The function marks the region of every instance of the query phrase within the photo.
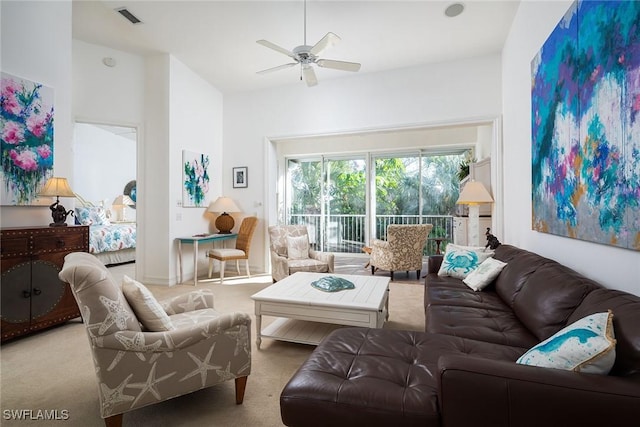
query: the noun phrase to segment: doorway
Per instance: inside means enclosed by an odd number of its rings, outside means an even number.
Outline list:
[[[135,127],[76,122],[74,130],[74,142],[73,146],[74,160],[74,190],[80,197],[80,203],[103,207],[107,212],[110,220],[119,221],[136,222],[136,212],[137,190],[136,182],[137,168],[137,131]]]

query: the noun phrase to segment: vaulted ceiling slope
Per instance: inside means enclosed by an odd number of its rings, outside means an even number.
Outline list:
[[[255,42],[261,39],[266,39],[289,50],[304,43],[304,1],[243,1],[189,0],[171,1],[158,0],[130,1],[73,0],[73,38],[79,40],[137,54],[170,53],[225,94],[243,91],[249,91],[290,84],[301,84],[299,66],[264,75],[257,75],[257,71],[280,65],[286,57]],[[457,1],[401,0],[382,1],[374,0],[339,1],[333,0],[307,0],[307,44],[313,45],[330,31],[340,36],[341,42],[325,52],[325,58],[358,62],[362,64],[361,73],[369,73],[424,64],[449,61],[497,53],[501,51],[519,3],[515,0],[461,0],[465,11],[453,19],[445,15],[445,9]],[[316,70],[320,84],[328,79],[345,77],[345,72],[323,68]],[[143,22],[133,25],[115,11],[124,7]]]

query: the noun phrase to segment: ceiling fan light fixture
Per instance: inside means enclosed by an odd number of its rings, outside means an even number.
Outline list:
[[[465,6],[461,3],[453,3],[446,8],[444,12],[446,16],[451,18],[456,17],[463,13]]]
[[[314,71],[312,65],[316,65],[323,68],[329,68],[344,71],[356,72],[360,70],[361,64],[358,63],[318,58],[324,51],[340,42],[340,37],[333,33],[329,32],[313,46],[307,45],[306,38],[306,2],[305,0],[304,17],[304,43],[301,45],[289,50],[263,39],[257,41],[257,43],[292,58],[296,62],[282,65],[263,70],[256,72],[259,74],[264,74],[290,67],[297,64],[301,65],[301,73],[300,78],[305,80],[308,86],[316,86],[318,82]]]

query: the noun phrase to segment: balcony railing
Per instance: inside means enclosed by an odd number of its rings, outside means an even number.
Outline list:
[[[307,226],[309,234],[310,243],[320,250],[342,253],[361,253],[363,247],[367,246],[365,228],[365,215],[330,215],[325,217],[326,233],[322,233],[322,218],[320,214],[289,214],[287,218],[289,224],[302,224]],[[453,240],[453,217],[448,215],[377,215],[375,221],[376,238],[386,240],[386,229],[389,224],[433,224],[433,228],[429,235],[429,239],[425,247],[424,254],[427,255],[436,253],[437,244],[434,238],[442,238],[441,248],[444,248],[445,244]]]

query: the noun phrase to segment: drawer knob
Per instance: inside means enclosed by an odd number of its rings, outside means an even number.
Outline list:
[[[31,294],[31,292],[26,290],[24,290],[23,293],[23,297],[26,298],[30,298]]]
[[[40,289],[36,288],[33,289],[33,294],[36,295],[36,296],[41,294],[43,292]]]
[[[56,244],[57,244],[58,249],[59,248],[61,248],[65,246],[65,241],[63,239],[59,239]]]

